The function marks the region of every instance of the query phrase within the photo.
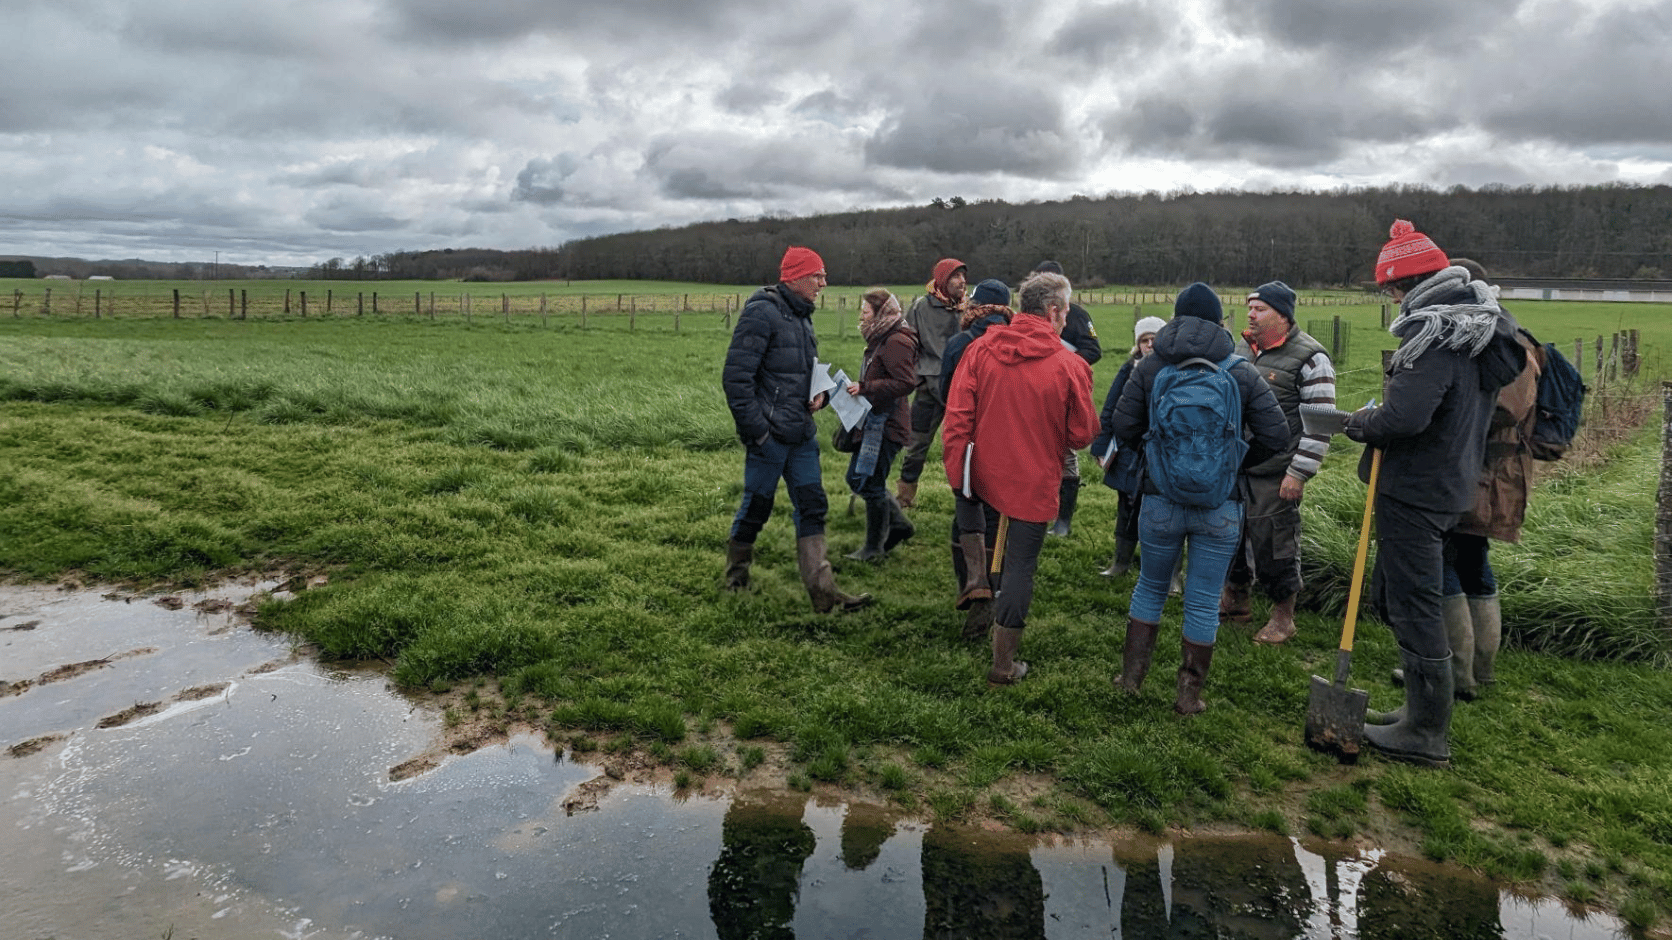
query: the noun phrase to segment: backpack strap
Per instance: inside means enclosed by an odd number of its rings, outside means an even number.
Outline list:
[[[1204,366],[1215,371],[1220,371],[1228,365],[1229,361],[1228,359],[1225,364],[1216,363],[1208,359],[1200,357],[1191,357],[1172,364],[1177,368],[1192,365]]]

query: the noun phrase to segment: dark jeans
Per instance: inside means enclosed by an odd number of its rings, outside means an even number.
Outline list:
[[[928,454],[944,416],[945,402],[941,399],[939,389],[939,376],[919,377],[918,386],[911,405],[911,418],[912,432],[901,466],[900,480],[915,484],[920,478],[925,466]]]
[[[845,479],[851,491],[857,495],[869,505],[885,502],[887,497],[887,480],[894,460],[903,445],[889,440],[885,437],[880,444],[873,472],[868,477],[859,477],[855,470],[860,455],[856,453],[851,455]]]
[[[1379,494],[1374,507],[1377,536],[1377,554],[1370,595],[1380,617],[1390,626],[1400,646],[1425,659],[1441,659],[1450,656],[1450,647],[1443,623],[1440,606],[1444,576],[1443,549],[1445,534],[1455,525],[1460,514],[1421,509]]]
[[[1139,541],[1139,519],[1143,497],[1141,493],[1128,494],[1124,491],[1117,491],[1118,502],[1115,535],[1117,539],[1131,542],[1135,544]]]
[[[1489,558],[1490,545],[1487,537],[1453,531],[1446,534],[1444,541],[1444,577],[1443,596],[1466,595],[1470,597],[1487,597],[1498,593],[1495,577]]]
[[[747,447],[744,471],[744,493],[731,530],[731,540],[752,545],[771,514],[779,479],[785,482],[793,508],[792,517],[798,538],[824,534],[828,507],[827,498],[822,483],[817,437],[795,445],[788,445],[769,437],[765,443]]]
[[[1038,559],[1049,523],[1023,522],[1012,518],[1008,525],[999,593],[994,603],[994,622],[997,626],[1020,628],[1025,626],[1034,590],[1034,582]]]
[[[1244,497],[1245,517],[1241,541],[1227,576],[1228,581],[1237,585],[1249,585],[1257,579],[1268,597],[1275,601],[1282,601],[1297,593],[1302,586],[1300,567],[1301,516],[1298,501],[1285,500],[1278,494],[1285,475],[1244,477],[1240,483]]]

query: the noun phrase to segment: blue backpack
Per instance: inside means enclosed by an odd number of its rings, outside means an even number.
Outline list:
[[[1216,364],[1205,358],[1192,358],[1164,366],[1155,377],[1150,394],[1150,427],[1145,437],[1148,474],[1161,494],[1178,504],[1202,508],[1217,507],[1230,498],[1248,444],[1242,437],[1241,391],[1230,369],[1242,358],[1233,354]]]
[[[1588,389],[1578,371],[1553,344],[1545,343],[1542,347],[1542,366],[1537,385],[1537,416],[1528,446],[1534,458],[1543,461],[1561,460],[1576,433],[1583,415],[1584,399]],[[1524,330],[1524,334],[1537,345],[1537,340]]]

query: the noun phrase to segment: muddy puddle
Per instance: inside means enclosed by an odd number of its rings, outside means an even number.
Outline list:
[[[1120,841],[1045,839],[935,827],[874,808],[742,787],[722,796],[681,797],[662,787],[608,780],[530,737],[444,760],[433,770],[393,782],[390,771],[435,743],[440,717],[393,694],[378,672],[340,672],[294,656],[288,642],[243,627],[238,608],[260,584],[164,599],[35,588],[0,587],[0,768],[0,937],[34,940],[313,938],[943,938],[1606,938],[1624,935],[1619,921],[1517,896],[1459,870],[1314,842],[1270,837]]]

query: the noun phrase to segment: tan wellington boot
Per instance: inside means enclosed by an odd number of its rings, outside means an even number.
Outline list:
[[[1470,597],[1468,601],[1470,617],[1474,636],[1473,678],[1477,687],[1491,685],[1495,680],[1495,660],[1502,643],[1502,627],[1501,610],[1498,594],[1479,597]]]
[[[1021,681],[1029,671],[1028,663],[1015,659],[1023,632],[1023,627],[994,626],[992,633],[992,666],[986,678],[990,687],[1009,686]]]
[[[1228,581],[1223,585],[1219,608],[1219,615],[1222,622],[1227,621],[1246,624],[1251,618],[1250,584],[1237,585]]]
[[[826,556],[825,536],[821,534],[801,537],[797,542],[798,564],[803,582],[816,613],[826,613],[839,608],[841,612],[857,611],[869,605],[873,599],[870,594],[850,595],[839,590],[835,583],[833,570]]]
[[[909,482],[902,479],[897,481],[896,500],[901,509],[913,508],[918,487],[917,482]]]
[[[1458,699],[1471,702],[1476,696],[1474,664],[1475,639],[1467,596],[1459,594],[1441,598],[1441,614],[1451,652],[1451,661],[1453,680],[1453,694]]]
[[[750,578],[750,569],[752,561],[753,545],[727,540],[727,563],[724,576],[726,590],[735,592],[747,589]]]
[[[1296,629],[1294,618],[1298,594],[1292,594],[1284,600],[1274,603],[1268,622],[1253,638],[1255,642],[1270,645],[1280,645],[1294,636]]]

